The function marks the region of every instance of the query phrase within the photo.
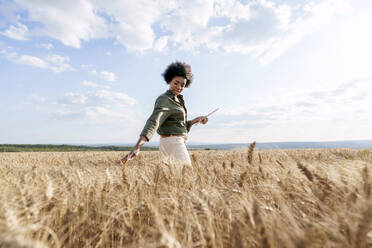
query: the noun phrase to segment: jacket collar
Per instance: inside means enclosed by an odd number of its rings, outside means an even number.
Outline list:
[[[173,99],[175,99],[175,95],[173,94],[171,90],[167,90],[165,94]],[[181,94],[177,95],[178,98],[183,99],[183,95]]]
[[[166,95],[171,98],[175,102],[183,107],[185,111],[185,112],[187,116],[187,110],[184,103],[183,95],[180,94],[176,97],[181,101],[179,102],[175,101],[175,96],[172,92],[171,90],[167,90],[165,93],[165,95]]]

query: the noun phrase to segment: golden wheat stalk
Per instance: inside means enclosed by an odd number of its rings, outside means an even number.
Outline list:
[[[254,149],[256,145],[256,141],[254,141],[254,142],[250,144],[248,151],[248,163],[251,164],[252,164],[253,160],[253,155]]]

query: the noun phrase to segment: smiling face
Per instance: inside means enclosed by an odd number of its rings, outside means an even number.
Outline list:
[[[170,88],[169,88],[175,96],[179,95],[182,92],[185,87],[186,83],[186,79],[183,77],[179,76],[175,76],[170,82],[169,84]]]

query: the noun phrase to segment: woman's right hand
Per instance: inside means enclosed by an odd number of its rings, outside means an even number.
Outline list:
[[[140,150],[140,149],[147,140],[148,139],[144,136],[140,136],[139,141],[138,139],[137,143],[128,154],[121,159],[117,161],[116,162],[117,165],[123,165],[128,161],[133,159],[139,154]]]
[[[133,148],[131,152],[124,156],[124,157],[115,163],[118,165],[123,165],[128,161],[134,159],[139,153],[140,149],[138,148]]]

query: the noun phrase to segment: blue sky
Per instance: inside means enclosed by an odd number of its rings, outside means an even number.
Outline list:
[[[363,0],[270,1],[266,0],[190,0],[186,1],[168,0],[106,1],[84,0],[51,1],[33,0],[0,1],[0,143],[134,143],[152,110],[155,99],[168,88],[161,76],[167,64],[177,60],[191,64],[195,79],[191,87],[183,91],[190,118],[207,113],[216,108],[221,109],[210,118],[209,124],[194,126],[189,136],[190,142],[225,143],[229,142],[315,141],[372,139],[372,69],[372,34],[370,26],[372,22],[372,2]],[[151,141],[157,141],[159,137],[155,135]]]

